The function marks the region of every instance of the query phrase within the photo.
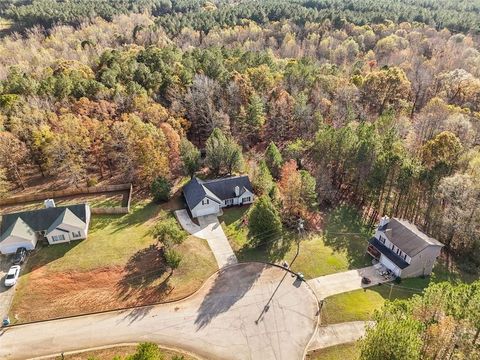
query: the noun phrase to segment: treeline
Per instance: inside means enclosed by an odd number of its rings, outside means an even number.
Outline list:
[[[91,0],[62,1],[48,0],[14,1],[2,1],[0,8],[1,15],[14,21],[25,28],[38,25],[49,29],[56,24],[78,25],[97,16],[110,21],[114,16],[122,14],[147,12],[159,17],[158,22],[169,34],[178,34],[183,28],[188,27],[207,33],[213,28],[239,25],[246,20],[251,20],[260,25],[267,22],[288,20],[300,25],[310,22],[321,22],[329,18],[338,29],[346,22],[362,25],[392,21],[396,23],[405,22],[417,22],[432,26],[438,29],[447,28],[453,31],[465,32],[472,31],[478,33],[480,20],[480,1],[429,0],[420,2],[409,0],[384,0],[380,1],[368,0],[279,0],[231,2],[226,0],[214,1],[186,0]]]
[[[276,189],[289,194],[283,217],[294,219],[296,214],[310,212],[317,204],[327,206],[346,201],[356,204],[372,222],[380,215],[387,214],[409,219],[446,244],[447,248],[472,260],[469,266],[478,267],[480,262],[480,55],[478,42],[475,37],[410,23],[360,26],[347,22],[339,28],[329,21],[299,25],[289,21],[269,22],[260,26],[253,21],[200,34],[196,29],[185,28],[177,35],[168,35],[148,15],[117,16],[112,22],[96,20],[77,29],[61,26],[52,28],[49,35],[32,30],[26,38],[11,36],[0,41],[0,124],[0,165],[3,179],[21,186],[26,166],[33,164],[44,174],[75,184],[114,175],[148,188],[156,177],[174,179],[182,172],[182,144],[186,138],[202,150],[215,128],[220,129],[228,141],[232,156],[238,157],[237,144],[241,145],[250,171],[265,181],[255,184],[260,193],[271,194]],[[274,166],[261,163],[262,153],[270,142],[275,142],[282,160]],[[217,172],[224,173],[235,171],[225,158]],[[313,185],[317,199],[303,201]],[[300,195],[288,184],[305,184]],[[272,176],[279,186],[271,186]]]
[[[480,359],[480,350],[478,343],[480,336],[480,282],[476,281],[469,285],[465,284],[438,283],[430,285],[422,295],[414,295],[410,300],[398,300],[391,302],[387,302],[383,308],[375,314],[375,326],[367,329],[366,335],[360,342],[360,360],[403,359]]]

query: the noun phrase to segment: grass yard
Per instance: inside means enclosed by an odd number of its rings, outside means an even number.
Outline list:
[[[120,360],[132,355],[136,352],[136,346],[118,346],[116,347],[97,350],[82,352],[74,354],[68,355],[64,355],[64,360],[111,360],[115,359]],[[179,359],[188,360],[195,360],[195,358],[186,354],[171,350],[160,348],[164,360],[174,360],[176,355]],[[62,360],[62,357],[56,357],[50,359]]]
[[[320,350],[309,352],[306,357],[307,360],[358,360],[359,358],[360,352],[357,345],[354,343],[346,343],[348,344],[343,344],[326,348]]]
[[[358,290],[333,296],[327,298],[321,313],[321,318],[322,324],[330,324],[351,321],[358,321],[371,320],[375,310],[380,309],[387,300],[402,299],[407,299],[416,294],[421,294],[423,290],[431,283],[446,281],[454,282],[458,281],[471,282],[477,279],[476,275],[462,273],[457,270],[446,268],[444,261],[440,261],[435,267],[432,276],[423,278],[419,277],[413,278],[402,279],[401,283],[390,283],[371,287],[366,290]]]
[[[177,207],[176,200],[162,205],[143,202],[134,205],[130,214],[122,216],[92,216],[88,239],[68,244],[59,244],[40,248],[30,255],[18,284],[10,313],[13,320],[21,322],[51,318],[130,306],[140,305],[181,298],[196,290],[217,268],[214,257],[205,241],[189,236],[177,249],[182,255],[182,260],[178,269],[171,275],[165,264],[159,247],[152,234],[155,224],[164,218],[174,215],[163,210]]]
[[[371,233],[369,229],[365,227],[356,211],[347,207],[339,207],[327,215],[323,234],[312,234],[301,240],[299,255],[292,267],[293,270],[302,272],[307,279],[360,267],[371,265],[371,258],[365,254],[366,245]],[[267,248],[251,248],[248,243],[248,228],[242,221],[248,211],[249,207],[236,207],[223,210],[224,214],[220,220],[232,247],[240,261],[247,261],[256,260],[274,262],[285,260],[290,263],[294,257],[297,249],[296,240],[296,234],[286,233],[284,241]]]

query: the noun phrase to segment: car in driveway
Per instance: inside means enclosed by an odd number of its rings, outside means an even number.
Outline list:
[[[5,275],[5,280],[4,284],[6,287],[10,287],[15,285],[18,279],[20,272],[20,266],[18,265],[14,265],[12,266],[11,266],[6,276]]]
[[[26,258],[27,254],[27,252],[26,248],[22,247],[21,247],[19,248],[18,248],[14,256],[13,257],[13,264],[15,265],[19,265],[23,264]]]

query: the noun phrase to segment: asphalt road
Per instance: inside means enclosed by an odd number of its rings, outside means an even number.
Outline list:
[[[318,306],[317,299],[306,283],[298,281],[283,269],[258,263],[234,265],[223,269],[215,276],[209,279],[201,289],[190,298],[174,303],[72,318],[11,327],[0,334],[0,359],[21,359],[108,345],[151,341],[170,347],[183,349],[209,359],[283,359],[287,360],[302,359],[308,344],[315,332],[318,319]]]

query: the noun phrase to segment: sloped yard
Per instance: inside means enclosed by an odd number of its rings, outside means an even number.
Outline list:
[[[301,239],[299,256],[293,265],[292,269],[303,273],[307,279],[314,278],[320,276],[371,265],[371,258],[365,255],[365,248],[371,232],[362,222],[357,212],[353,209],[346,207],[339,207],[327,215],[323,233],[307,235]],[[295,256],[297,244],[297,235],[293,233],[286,233],[283,240],[264,248],[253,248],[248,245],[248,229],[243,220],[247,215],[248,207],[237,207],[224,210],[224,215],[219,219],[239,261],[249,261],[254,260],[276,262],[283,260],[290,262]]]
[[[135,205],[131,213],[124,216],[93,216],[88,240],[40,248],[31,255],[17,286],[12,308],[10,312],[11,318],[21,322],[51,318],[150,303],[181,298],[189,294],[199,287],[217,268],[213,255],[205,242],[190,236],[177,249],[182,255],[182,260],[178,269],[172,275],[164,263],[157,243],[152,234],[153,226],[164,218],[173,215],[163,210],[177,207],[172,202],[161,206],[150,203],[142,202]]]

